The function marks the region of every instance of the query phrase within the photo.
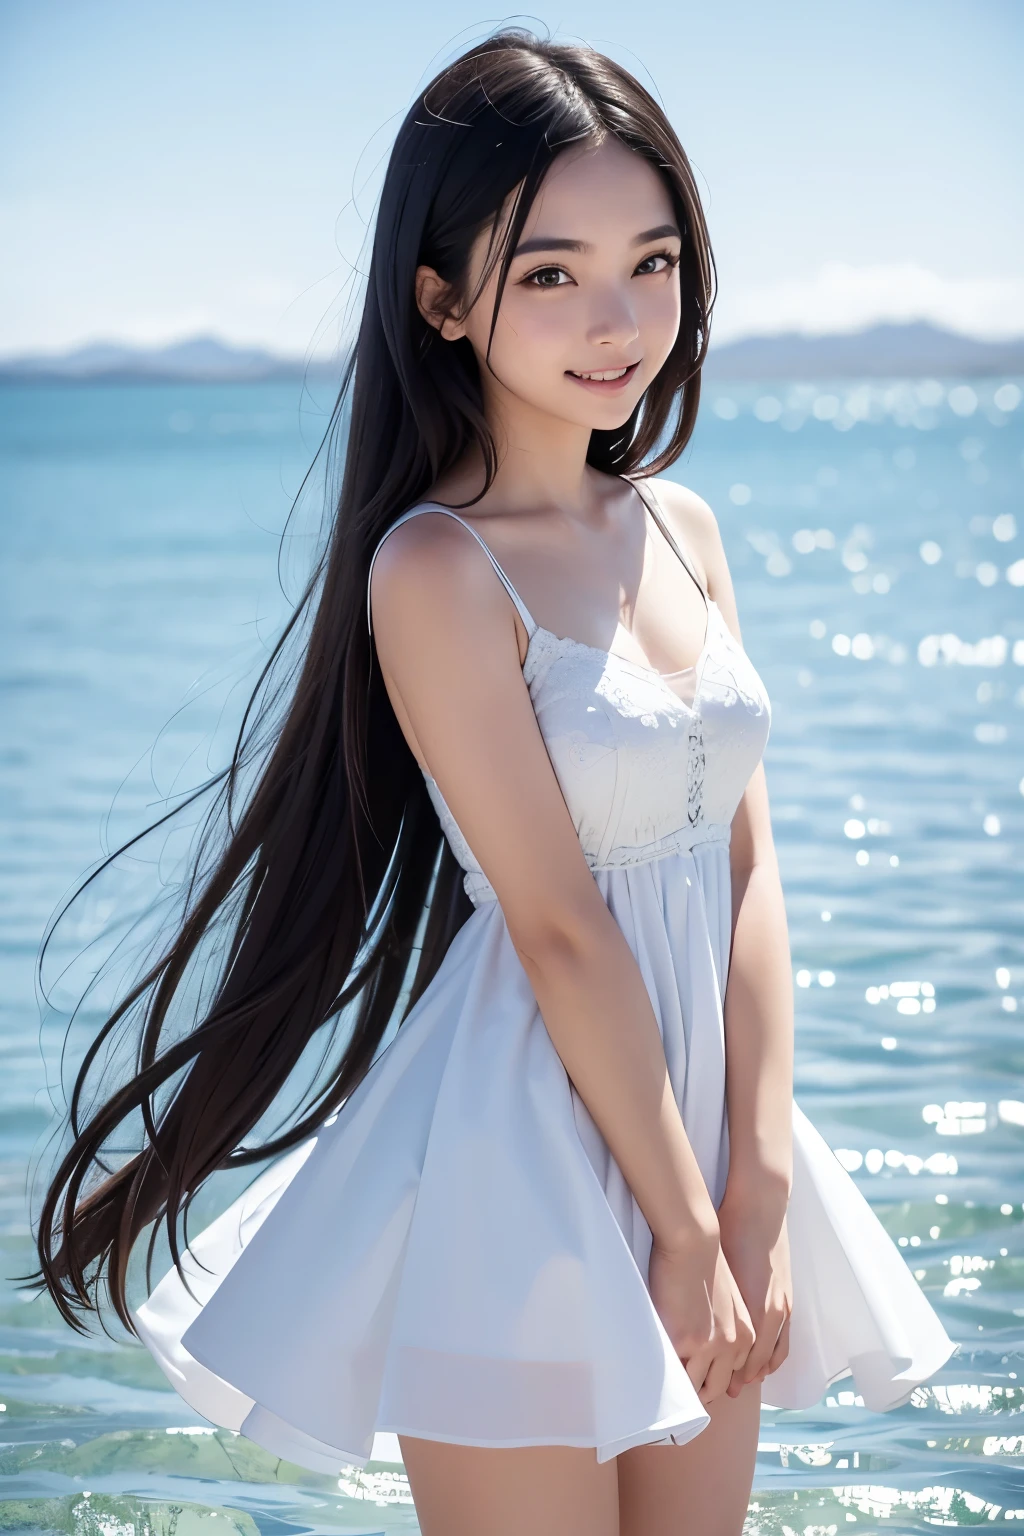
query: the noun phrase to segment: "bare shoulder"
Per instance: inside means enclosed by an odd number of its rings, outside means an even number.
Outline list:
[[[469,530],[453,518],[442,513],[422,513],[399,526],[385,538],[375,557],[370,584],[370,597],[374,629],[387,628],[392,617],[424,619],[435,615],[441,620],[447,615],[501,613],[504,594],[485,554]]]
[[[652,477],[644,484],[649,484],[661,505],[672,519],[674,524],[696,544],[719,540],[718,522],[710,505],[692,489],[664,477]]]
[[[706,579],[707,588],[712,596],[717,596],[716,589],[728,574],[718,521],[710,505],[694,491],[678,483],[662,477],[652,477],[648,482],[674,531],[680,535],[686,549],[692,553]]]

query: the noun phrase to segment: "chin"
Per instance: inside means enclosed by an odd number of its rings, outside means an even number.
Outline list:
[[[591,430],[614,431],[624,426],[629,420],[636,408],[640,397],[618,401],[596,402],[590,410],[580,411],[580,401],[575,401],[575,410],[566,408],[566,403],[561,401],[561,408],[554,403],[546,409],[552,414]]]
[[[597,412],[594,419],[589,423],[591,430],[612,431],[618,430],[626,425],[635,411],[637,402],[634,401],[628,405],[624,404],[621,409],[613,413],[602,413],[601,418],[597,420]]]

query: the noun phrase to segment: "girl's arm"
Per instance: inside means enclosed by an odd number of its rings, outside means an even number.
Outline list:
[[[727,1390],[732,1397],[778,1368],[788,1354],[793,1295],[786,1214],[792,1179],[793,999],[786,911],[772,835],[764,766],[758,764],[732,821],[730,848],[732,887],[732,945],[724,1004],[727,1078],[726,1089],[730,1152],[726,1190],[718,1210],[720,1237],[725,1256],[749,1310],[755,1333],[752,1349]],[[714,514],[700,498],[668,482],[658,482],[659,497],[704,568],[707,587],[736,639],[742,642],[731,578]]]
[[[725,1017],[730,1158],[726,1200],[757,1212],[767,1232],[777,1234],[786,1211],[792,1182],[793,998],[790,950],[784,899],[772,836],[764,767],[758,765],[733,820],[731,852],[733,936],[725,1003]]]
[[[382,548],[372,575],[372,609],[377,652],[388,691],[409,745],[435,781],[494,890],[555,1048],[637,1199],[658,1245],[667,1250],[718,1245],[717,1217],[675,1103],[658,1026],[640,970],[589,869],[545,748],[521,670],[522,630],[513,608],[484,555],[465,529],[446,516],[425,514],[396,529]]]
[[[777,1234],[786,1210],[792,1177],[793,1003],[791,960],[785,906],[773,839],[764,765],[757,765],[732,822],[730,850],[733,925],[730,964],[724,1002],[730,1159],[726,1198],[731,1206],[741,1203],[762,1214]],[[717,522],[708,504],[690,491],[669,481],[657,481],[658,497],[688,549],[694,551],[703,569],[709,593],[738,642],[742,641],[734,590]]]

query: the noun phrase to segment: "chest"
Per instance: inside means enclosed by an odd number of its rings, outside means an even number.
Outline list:
[[[564,549],[502,552],[500,563],[513,582],[516,592],[529,594],[529,612],[543,624],[550,621],[556,634],[579,636],[584,648],[617,655],[668,672],[683,667],[700,651],[708,631],[708,606],[699,583],[660,534],[639,524],[612,541],[605,537],[579,541],[570,554]]]
[[[631,854],[691,835],[703,826],[730,824],[746,787],[763,754],[770,730],[770,703],[761,678],[713,606],[709,615],[707,642],[694,670],[691,702],[682,700],[660,673],[622,657],[538,630],[531,643],[524,671],[546,748],[586,854],[595,863],[629,862]]]

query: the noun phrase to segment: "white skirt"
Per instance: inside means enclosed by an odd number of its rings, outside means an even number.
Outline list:
[[[555,1444],[594,1448],[600,1463],[639,1443],[687,1443],[710,1419],[670,1342],[646,1289],[651,1232],[551,1041],[496,902],[480,905],[457,935],[434,981],[358,1087],[315,1136],[279,1159],[194,1240],[183,1257],[191,1295],[173,1267],[133,1315],[141,1337],[183,1399],[199,1414],[296,1463],[329,1474],[372,1458],[375,1434],[396,1433],[467,1445],[510,1447]],[[846,1171],[794,1101],[794,1179],[788,1214],[794,1293],[789,1356],[762,1386],[762,1402],[787,1409],[814,1406],[830,1384],[849,1373],[868,1409],[896,1408],[955,1351],[902,1257]],[[602,892],[637,958],[655,1009],[683,1121],[714,1203],[722,1199],[728,1167],[722,991],[732,930],[728,846],[711,843],[646,864],[596,873]]]

